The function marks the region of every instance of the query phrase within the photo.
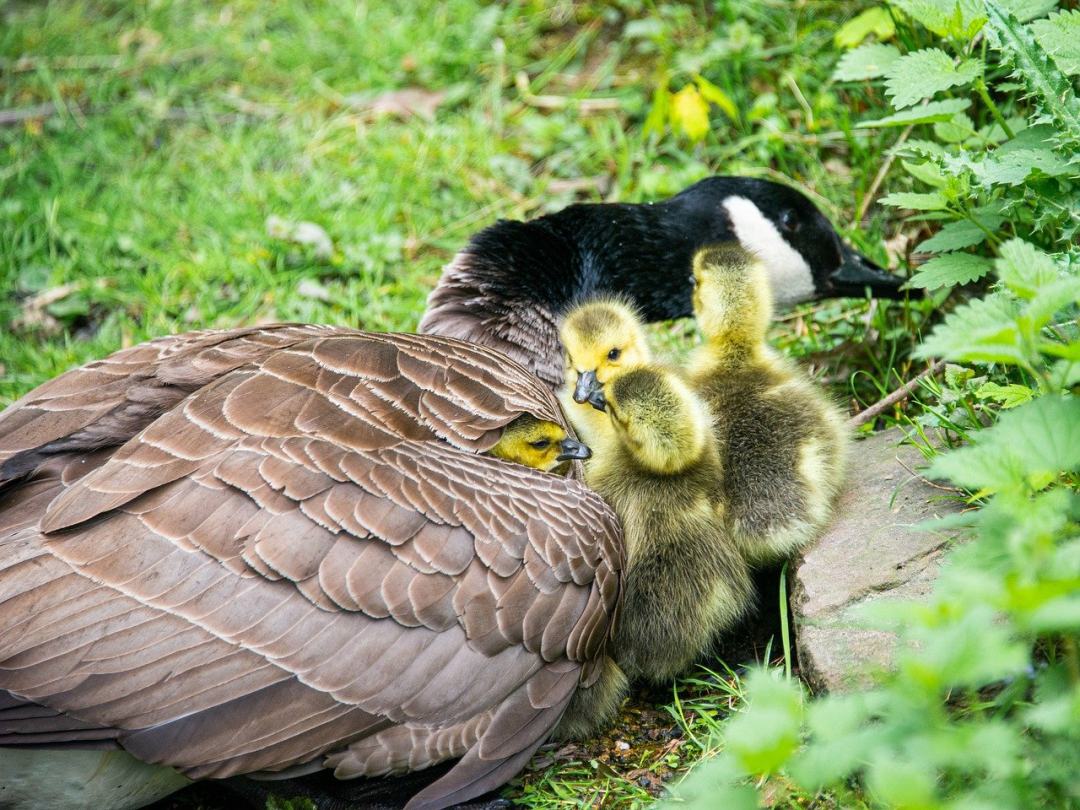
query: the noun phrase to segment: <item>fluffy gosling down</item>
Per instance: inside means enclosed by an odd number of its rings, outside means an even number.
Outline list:
[[[620,618],[613,645],[615,659],[628,677],[657,681],[667,680],[683,671],[710,647],[714,635],[736,623],[752,602],[752,586],[747,566],[725,532],[723,504],[715,498],[723,470],[707,407],[674,372],[654,365],[640,365],[612,378],[594,397],[594,406],[606,406],[611,428],[607,434],[598,436],[597,455],[586,470],[587,483],[611,504],[622,521],[628,556]]]
[[[570,437],[565,428],[553,422],[542,420],[530,414],[522,414],[503,429],[503,433],[497,443],[489,452],[493,456],[545,472],[557,472],[567,461],[590,459],[591,452],[588,446]]]
[[[564,384],[557,393],[564,412],[580,437],[587,443],[594,443],[601,437],[610,434],[610,420],[596,399],[596,392],[617,375],[652,361],[645,334],[643,322],[633,308],[619,298],[598,298],[579,305],[568,312],[560,324],[560,336],[565,352]]]
[[[765,341],[772,314],[773,296],[763,263],[734,242],[701,249],[693,259],[693,307],[704,341],[691,357],[690,382],[696,393],[704,399],[712,413],[724,472],[722,491],[728,525],[746,560],[755,566],[783,561],[816,536],[830,517],[833,503],[843,480],[847,442],[843,417],[798,367],[778,355]]]

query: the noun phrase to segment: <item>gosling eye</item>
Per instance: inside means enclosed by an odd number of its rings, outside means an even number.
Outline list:
[[[612,362],[616,361],[620,358],[621,354],[621,350],[618,348],[612,348],[607,355],[607,359]]]
[[[792,233],[796,232],[799,228],[800,224],[796,212],[792,209],[787,209],[781,213],[779,222],[781,227],[785,232]]]
[[[698,282],[696,277],[693,273],[689,277],[689,282],[691,289],[696,288]]]
[[[531,447],[540,450],[546,449],[550,444],[550,440],[545,438],[546,439],[540,439],[529,443]]]

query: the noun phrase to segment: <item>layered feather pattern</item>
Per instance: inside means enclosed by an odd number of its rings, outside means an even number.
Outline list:
[[[0,745],[118,745],[144,761],[172,766],[195,778],[280,770],[322,759],[341,776],[374,775],[464,757],[458,765],[414,800],[415,807],[438,807],[482,793],[513,775],[555,726],[576,688],[597,678],[618,599],[622,549],[617,520],[603,501],[579,482],[485,456],[504,426],[522,413],[564,422],[547,386],[498,352],[444,337],[372,334],[325,327],[284,325],[255,329],[195,333],[159,339],[67,373],[32,392],[0,415]]]

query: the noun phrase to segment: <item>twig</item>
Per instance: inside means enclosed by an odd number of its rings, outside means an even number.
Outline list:
[[[0,110],[0,126],[7,126],[21,123],[27,120],[50,117],[57,112],[57,106],[51,102],[25,107]]]
[[[903,385],[890,393],[880,400],[849,419],[847,425],[853,429],[874,419],[889,408],[906,398],[916,389],[921,381],[937,374],[946,366],[946,360],[938,359],[931,366]]]
[[[910,125],[905,128],[888,154],[877,172],[871,185],[863,197],[851,227],[857,227],[862,221],[896,158],[897,153],[896,148],[905,142],[913,130],[914,125]]]

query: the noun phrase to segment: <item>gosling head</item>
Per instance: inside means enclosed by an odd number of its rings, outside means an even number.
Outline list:
[[[608,381],[627,370],[651,362],[651,356],[640,317],[630,306],[617,299],[599,299],[578,306],[568,312],[561,322],[560,335],[566,354],[566,385],[573,385],[573,400],[579,404],[589,402],[599,410],[603,409],[599,402],[599,389]]]
[[[616,377],[600,392],[599,396],[609,415],[616,437],[641,466],[656,474],[676,474],[699,459],[705,450],[709,436],[711,419],[705,405],[680,378],[670,371],[654,366],[640,366]]]
[[[705,247],[696,253],[692,261],[693,306],[695,315],[704,338],[710,343],[724,344],[734,349],[752,349],[764,345],[773,310],[773,298],[766,269],[759,259],[734,242]]]
[[[489,452],[494,456],[545,472],[551,472],[562,463],[578,459],[583,460],[591,457],[591,450],[584,444],[569,437],[566,429],[553,422],[539,419],[529,414],[522,414],[506,426],[498,442]]]

